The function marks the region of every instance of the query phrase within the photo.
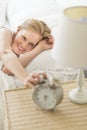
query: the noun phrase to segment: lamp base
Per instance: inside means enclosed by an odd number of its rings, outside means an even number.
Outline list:
[[[83,86],[80,90],[79,86],[78,88],[76,88],[70,91],[69,94],[69,98],[72,102],[80,104],[86,104],[87,102],[87,88],[86,90]]]

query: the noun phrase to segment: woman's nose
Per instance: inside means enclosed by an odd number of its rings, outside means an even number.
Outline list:
[[[24,50],[25,49],[28,47],[28,42],[24,42],[21,44]]]

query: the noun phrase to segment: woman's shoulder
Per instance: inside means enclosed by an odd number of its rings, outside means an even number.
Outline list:
[[[9,29],[5,27],[1,27],[0,30],[0,46],[2,41],[3,44],[3,41],[5,45],[5,42],[7,46],[7,42],[11,43],[14,35],[13,36],[13,32]]]
[[[12,35],[13,37],[14,32],[8,28],[6,27],[0,27],[0,32],[5,34],[9,34],[8,33]]]

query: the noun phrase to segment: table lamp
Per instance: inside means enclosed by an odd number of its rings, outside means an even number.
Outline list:
[[[84,86],[84,76],[83,69],[87,69],[87,7],[83,6],[84,7],[79,6],[75,7],[68,8],[63,11],[63,16],[62,14],[59,23],[58,31],[57,33],[58,43],[54,45],[53,51],[52,54],[53,58],[55,59],[58,64],[66,66],[79,68],[78,79],[78,87],[74,89],[69,92],[69,97],[71,101],[75,103],[82,104],[87,103],[87,91],[85,87]]]

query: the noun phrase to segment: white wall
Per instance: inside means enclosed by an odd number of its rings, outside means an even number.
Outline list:
[[[60,14],[62,12],[64,8],[78,5],[83,5],[87,6],[87,0],[56,0],[58,5],[58,10]],[[7,8],[5,8],[7,1],[10,1],[8,0],[0,0],[0,25],[4,25],[3,24],[5,20],[5,9]],[[22,0],[21,1],[22,3]],[[30,1],[31,1],[32,0],[30,0]]]
[[[6,9],[5,11],[6,7],[6,4],[7,0],[0,0],[0,26],[2,26],[4,24],[5,20],[5,13]]]

